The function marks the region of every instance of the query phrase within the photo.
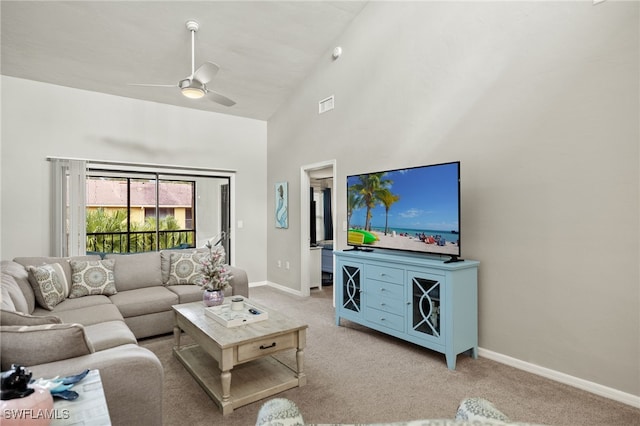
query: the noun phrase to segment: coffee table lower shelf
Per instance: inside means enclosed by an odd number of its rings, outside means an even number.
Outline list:
[[[296,376],[296,372],[270,355],[250,362],[234,366],[232,370],[231,391],[231,396],[229,401],[224,402],[222,398],[221,372],[218,366],[218,362],[209,355],[196,344],[186,346],[174,347],[174,354],[219,407],[224,415],[231,413],[234,409],[246,405],[264,398],[295,387],[305,385]]]

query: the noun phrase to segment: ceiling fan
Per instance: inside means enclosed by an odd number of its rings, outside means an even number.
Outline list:
[[[229,107],[235,105],[235,101],[232,100],[223,95],[209,89],[207,85],[219,71],[219,66],[212,62],[206,62],[197,69],[195,69],[195,33],[199,28],[198,22],[191,20],[186,22],[186,27],[191,33],[192,46],[191,75],[182,79],[176,84],[169,85],[163,84],[130,84],[136,86],[159,87],[178,87],[184,96],[191,99],[198,99],[205,96],[214,102]]]

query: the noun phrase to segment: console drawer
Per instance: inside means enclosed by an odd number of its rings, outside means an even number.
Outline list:
[[[296,333],[289,333],[282,335],[263,339],[238,346],[237,357],[238,362],[242,362],[250,360],[283,350],[296,347]]]
[[[366,265],[366,278],[372,279],[403,285],[404,281],[404,270],[395,268],[384,267],[375,265]]]
[[[404,287],[398,285],[393,283],[384,282],[375,280],[367,280],[365,283],[365,290],[367,295],[384,297],[386,298],[403,299]]]
[[[388,297],[384,294],[380,295],[376,294],[368,294],[366,299],[368,307],[396,314],[405,312],[405,304],[404,300]]]
[[[404,331],[404,317],[375,309],[366,309],[365,312],[365,318],[366,320],[391,329],[402,332]]]

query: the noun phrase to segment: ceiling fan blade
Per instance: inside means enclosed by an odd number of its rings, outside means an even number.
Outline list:
[[[236,104],[236,102],[214,91],[207,89],[206,93],[209,99],[210,99],[215,102],[225,106],[230,107]]]
[[[193,74],[193,78],[199,81],[204,84],[210,82],[215,76],[219,70],[219,66],[214,63],[210,62],[206,62],[200,66]]]
[[[142,84],[130,83],[127,85],[134,86],[155,87],[173,87],[171,88],[179,87],[175,84],[168,85],[166,84]]]

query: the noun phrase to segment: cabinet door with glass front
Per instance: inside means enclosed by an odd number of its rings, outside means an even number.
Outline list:
[[[431,274],[427,273],[408,271],[409,291],[409,302],[407,319],[408,323],[408,334],[423,339],[431,341],[435,343],[444,344],[445,331],[445,299],[445,276]]]
[[[338,286],[337,290],[337,302],[338,306],[336,322],[339,324],[339,316],[349,319],[359,319],[363,317],[362,288],[364,277],[364,269],[363,264],[340,260],[337,264],[336,272],[338,276],[336,282]]]

